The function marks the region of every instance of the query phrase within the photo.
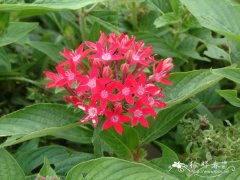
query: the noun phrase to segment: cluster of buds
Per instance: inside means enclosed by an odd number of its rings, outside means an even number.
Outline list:
[[[85,111],[85,117],[79,121],[83,123],[91,121],[94,127],[98,125],[100,115],[105,116],[105,121],[102,127],[103,131],[113,126],[120,135],[123,130],[122,123],[131,123],[132,127],[136,126],[138,123],[147,128],[150,126],[145,116],[150,115],[154,118],[156,118],[155,108],[163,108],[167,105],[159,99],[164,97],[161,87],[155,85],[156,83],[171,84],[167,79],[172,68],[173,68],[172,59],[168,58],[160,61],[156,60],[152,54],[152,46],[148,46],[144,47],[144,41],[136,41],[134,35],[130,38],[124,34],[117,36],[114,32],[108,36],[102,32],[99,40],[95,43],[87,41],[79,46],[74,52],[64,48],[62,55],[66,58],[66,62],[60,62],[56,68],[57,73],[45,72],[45,75],[52,80],[45,88],[51,88],[56,86],[59,88],[64,88],[68,91],[70,95],[65,97],[66,101],[72,103],[77,107]],[[148,77],[144,71],[148,66],[153,66],[153,74]]]

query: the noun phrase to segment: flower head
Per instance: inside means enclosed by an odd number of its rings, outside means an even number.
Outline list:
[[[150,115],[154,118],[156,118],[155,108],[163,108],[167,106],[161,99],[165,97],[162,92],[162,88],[155,85],[155,82],[166,84],[172,84],[166,79],[170,76],[169,73],[173,68],[172,59],[168,58],[160,61],[156,60],[152,53],[152,46],[145,46],[143,41],[138,42],[134,36],[130,38],[125,33],[118,36],[114,32],[108,36],[102,32],[99,40],[95,43],[89,41],[85,42],[86,46],[82,43],[74,52],[64,48],[63,55],[67,60],[58,64],[56,68],[56,73],[47,71],[45,74],[51,81],[46,87],[51,88],[56,86],[60,88],[64,88],[68,91],[70,95],[65,97],[66,101],[71,103],[85,112],[85,116],[80,121],[81,123],[92,122],[93,126],[97,126],[100,119],[100,115],[106,119],[102,127],[103,131],[113,126],[117,133],[122,134],[123,130],[122,123],[130,123],[133,127],[139,124],[147,128],[150,126],[146,117]],[[153,66],[153,74],[149,76],[143,69]],[[88,64],[86,66],[85,58]]]

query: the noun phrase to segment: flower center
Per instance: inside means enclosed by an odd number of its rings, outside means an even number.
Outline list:
[[[107,60],[111,60],[111,54],[109,53],[105,53],[103,54],[102,54],[101,58],[104,60],[109,61]]]
[[[115,115],[114,114],[111,118],[111,121],[114,123],[118,122],[119,118],[119,116]]]
[[[145,91],[144,87],[140,86],[137,91],[137,92],[139,95],[143,95]]]
[[[78,55],[74,55],[72,58],[74,62],[77,62],[80,58],[82,56]]]
[[[73,80],[75,78],[75,74],[71,72],[67,72],[69,71],[65,72],[66,77],[67,75],[68,80]]]
[[[94,77],[93,79],[89,79],[88,84],[87,82],[87,87],[88,85],[91,89],[96,87],[96,79]]]
[[[141,117],[143,114],[141,110],[138,109],[134,111],[134,116],[137,117]]]
[[[154,101],[155,102],[153,97],[148,97],[149,105],[154,105]]]
[[[126,87],[125,86],[122,90],[122,94],[125,95],[129,95],[130,91],[130,88]]]
[[[106,90],[102,90],[101,93],[101,98],[107,98],[108,96],[108,92]]]
[[[93,107],[92,107],[88,109],[88,113],[91,118],[96,116],[97,114],[97,109]]]
[[[136,61],[139,61],[140,59],[140,57],[136,54],[134,54],[132,58]]]

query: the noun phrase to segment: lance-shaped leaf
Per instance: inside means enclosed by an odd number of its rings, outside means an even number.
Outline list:
[[[25,179],[25,176],[22,170],[14,158],[4,149],[0,149],[0,179],[3,180],[14,180]]]
[[[206,89],[214,85],[224,77],[217,75],[213,74],[210,70],[194,70],[196,71],[182,72],[172,73],[170,78],[168,79],[171,81],[173,85],[171,86],[166,86],[164,89],[164,93],[167,97],[167,100],[165,100],[169,106],[179,103]]]
[[[47,11],[45,12],[60,10],[67,9],[76,10],[91,4],[102,2],[103,0],[61,0],[38,0],[33,3],[29,3],[13,4],[0,4],[0,11],[27,11],[31,12],[36,11],[42,12],[40,11]]]
[[[76,165],[81,162],[89,160],[93,158],[93,155],[88,153],[79,152],[71,151],[68,149],[62,146],[50,145],[52,146],[47,146],[29,149],[30,150],[19,150],[15,155],[15,157],[18,162],[23,169],[25,173],[26,174],[30,174],[32,170],[39,166],[43,163],[44,157],[48,157],[49,163],[54,164],[56,173],[61,174],[59,175],[64,175],[75,165]]]
[[[226,67],[228,68],[213,69],[212,71],[213,73],[222,77],[224,77],[233,81],[237,83],[240,83],[240,68],[232,68]]]
[[[101,158],[92,160],[82,163],[79,164],[71,169],[68,174],[66,180],[92,179],[105,180],[114,180],[119,179],[130,180],[137,179],[141,180],[148,179],[155,180],[164,179],[171,180],[178,179],[173,176],[169,174],[160,171],[140,163],[136,163],[110,157],[108,158]]]
[[[92,131],[89,129],[80,125],[79,124],[79,120],[83,115],[83,113],[74,113],[73,108],[68,108],[64,105],[56,104],[36,104],[17,111],[7,115],[0,118],[0,137],[4,137],[11,136],[4,143],[0,145],[0,147],[8,146],[38,137],[49,135],[53,135],[60,132],[71,128],[80,127],[78,130],[82,132],[83,137],[90,136],[91,138]],[[78,137],[81,138],[81,136]]]
[[[124,126],[124,130],[122,135],[120,135],[112,128],[108,130],[101,132],[100,136],[110,147],[113,151],[118,157],[128,159],[132,159],[137,147],[139,144],[139,140],[138,135],[135,129],[131,127],[127,126]]]
[[[235,90],[217,90],[217,93],[221,96],[231,104],[237,107],[240,107],[240,100],[237,95],[237,91]]]
[[[19,22],[15,22],[13,23],[9,23],[9,25],[6,31],[0,38],[0,47],[3,46],[13,43],[21,39],[34,29],[37,27],[37,23],[33,23]],[[0,5],[1,7],[1,3]]]

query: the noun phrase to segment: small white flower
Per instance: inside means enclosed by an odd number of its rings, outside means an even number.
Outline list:
[[[172,165],[172,167],[174,167],[178,169],[180,169],[185,165],[182,163],[178,162],[174,162]]]

